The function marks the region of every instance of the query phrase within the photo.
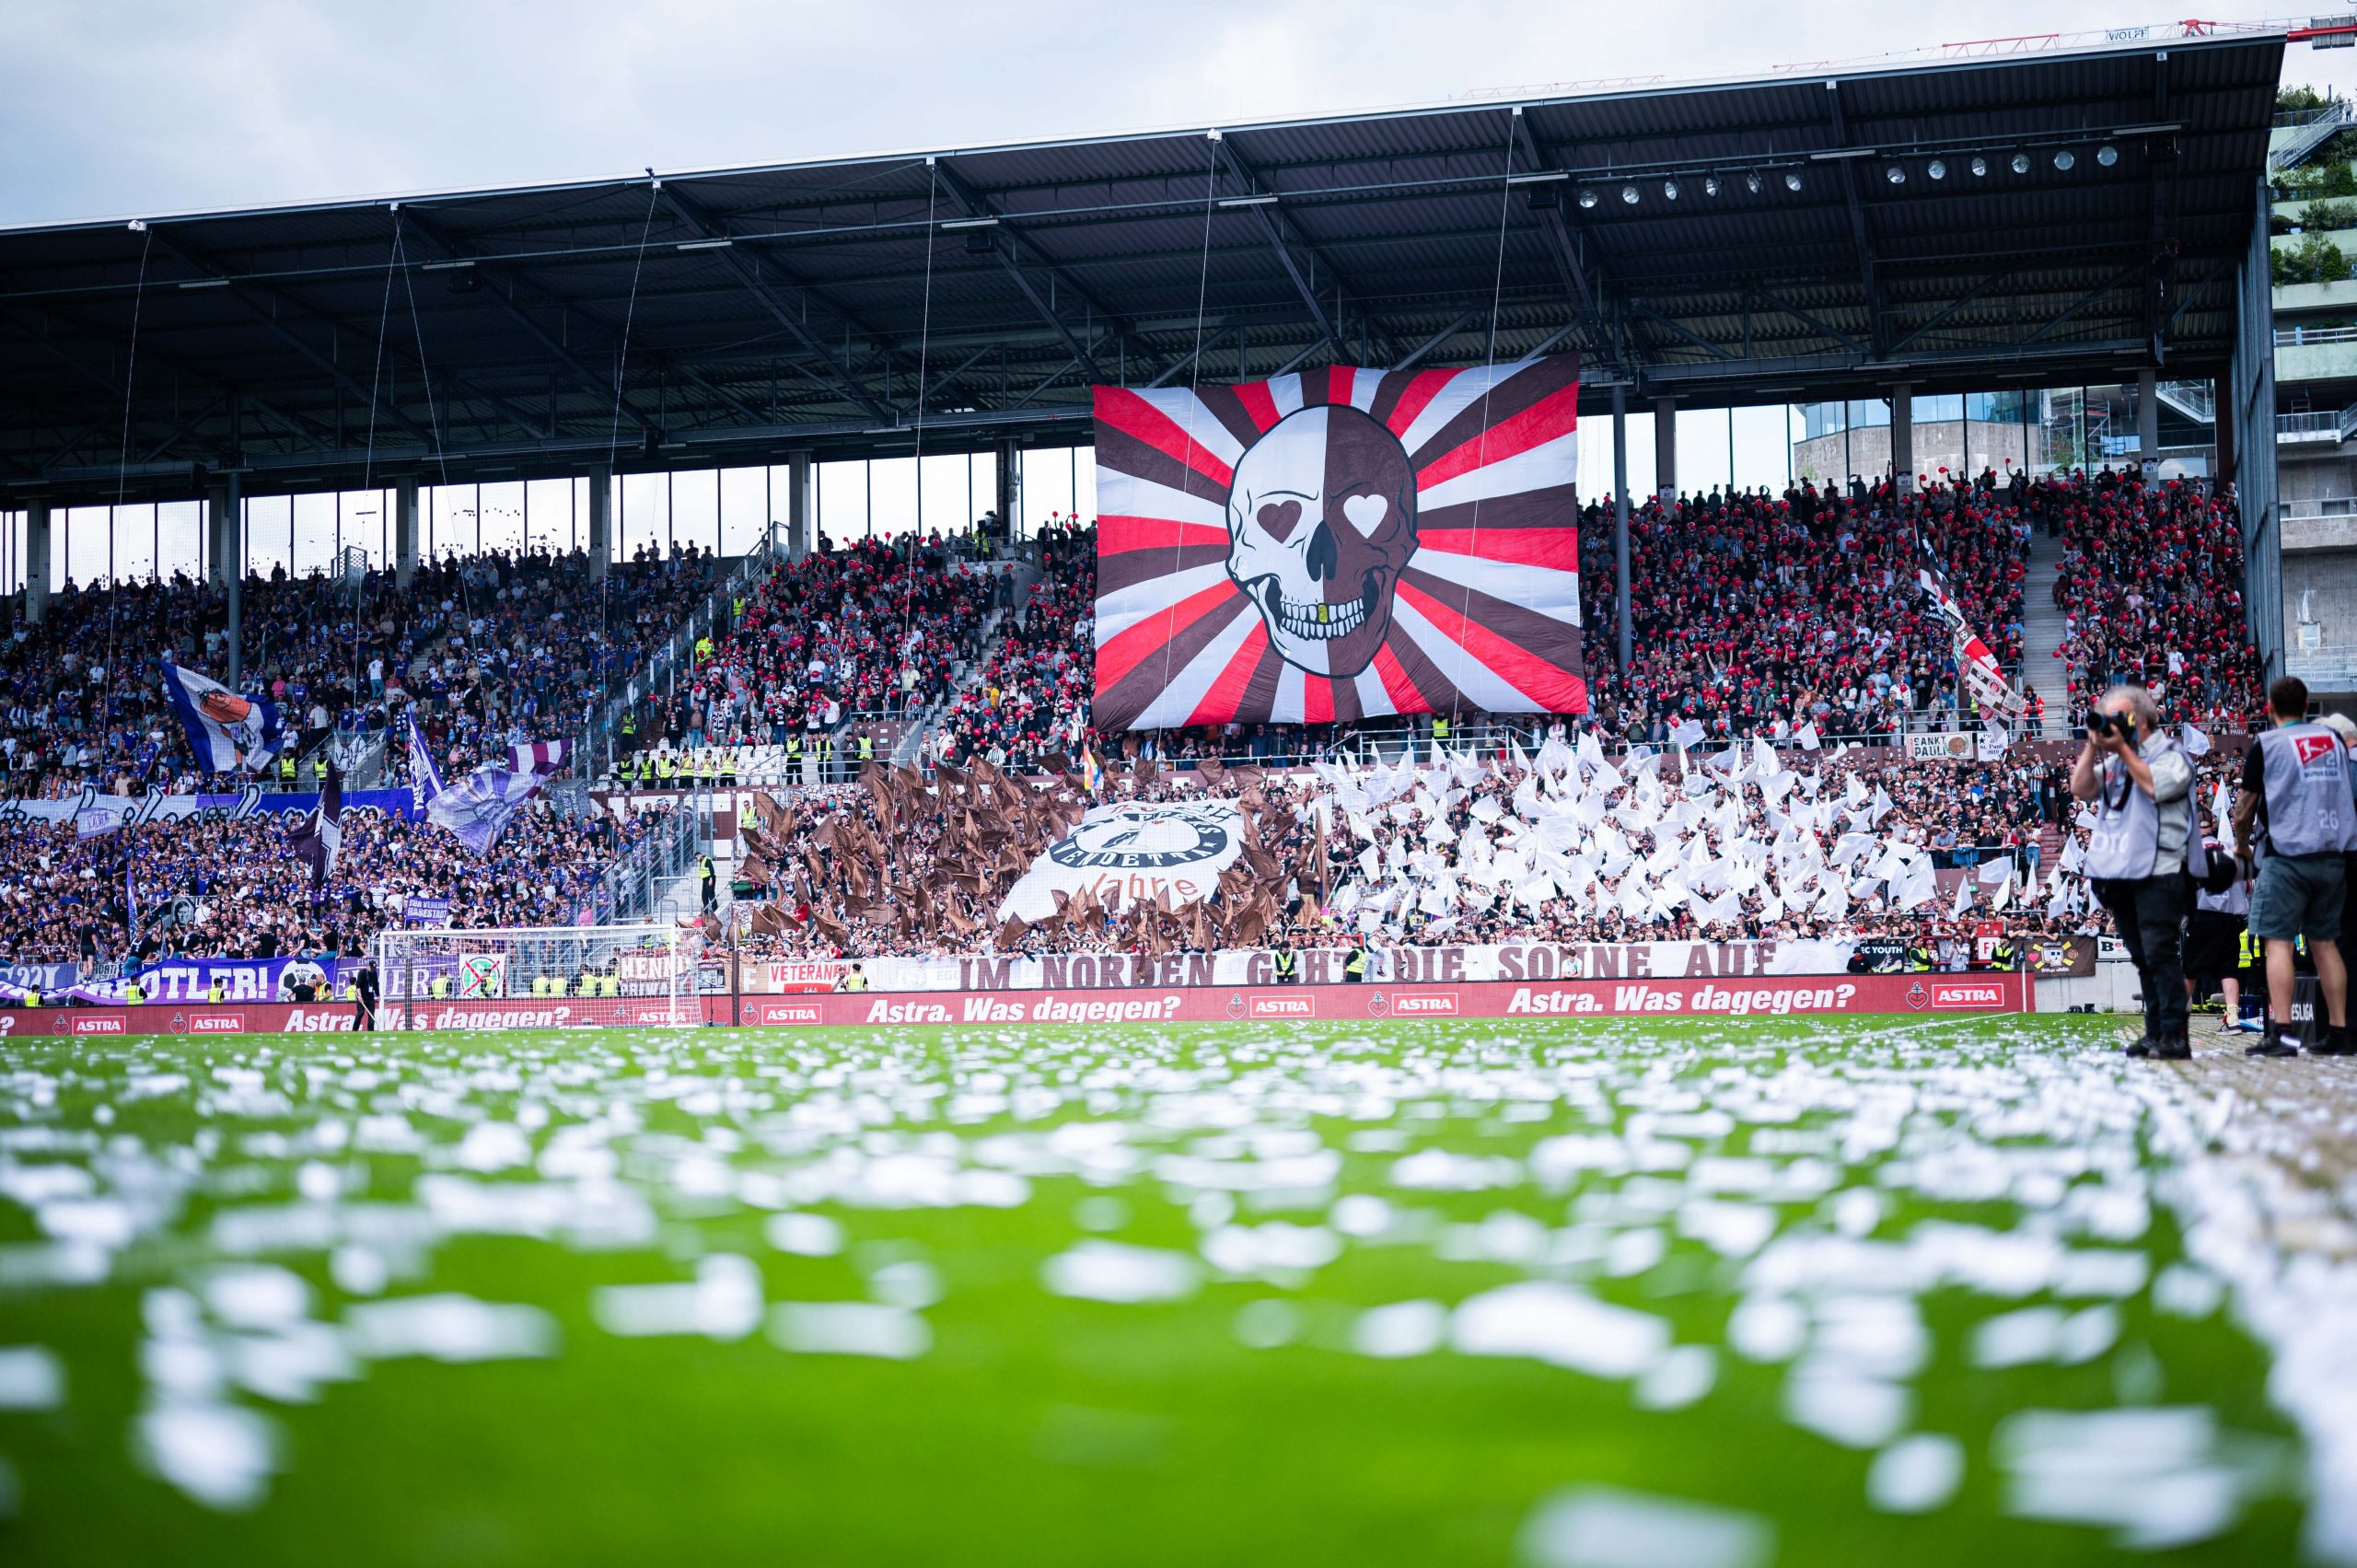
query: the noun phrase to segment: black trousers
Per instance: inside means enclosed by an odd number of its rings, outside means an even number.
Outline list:
[[[2147,1036],[2156,1040],[2184,1039],[2188,1032],[2188,999],[2184,990],[2183,924],[2191,904],[2190,880],[2181,872],[2147,878],[2125,880],[2096,879],[2092,886],[2100,903],[2112,915],[2119,935],[2140,975]]]

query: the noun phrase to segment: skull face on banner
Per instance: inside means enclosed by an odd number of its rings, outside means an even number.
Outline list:
[[[1226,572],[1257,609],[1275,649],[1286,662],[1310,674],[1349,678],[1365,669],[1388,633],[1398,577],[1418,549],[1415,470],[1402,444],[1385,425],[1351,405],[1319,405],[1300,410],[1283,419],[1246,450],[1236,465],[1225,513],[1230,539]]]

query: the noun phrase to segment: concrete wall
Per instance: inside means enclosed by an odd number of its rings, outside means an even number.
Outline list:
[[[2324,310],[2345,311],[2357,310],[2357,278],[2328,283],[2293,285],[2272,290],[2274,310],[2278,316]]]
[[[2322,343],[2279,344],[2276,350],[2277,377],[2280,386],[2306,381],[2357,378],[2357,341]]]

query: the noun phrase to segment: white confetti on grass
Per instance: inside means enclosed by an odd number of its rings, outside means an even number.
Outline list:
[[[1790,1361],[1801,1352],[1807,1341],[1809,1323],[1807,1313],[1798,1303],[1783,1296],[1752,1295],[1745,1297],[1731,1314],[1727,1327],[1727,1342],[1736,1353],[1753,1362],[1772,1363]]]
[[[1690,1344],[1673,1347],[1638,1379],[1632,1397],[1641,1409],[1662,1411],[1684,1409],[1707,1396],[1717,1380],[1717,1355],[1709,1346]]]
[[[1280,1298],[1269,1297],[1248,1302],[1237,1309],[1231,1325],[1238,1342],[1254,1349],[1273,1349],[1294,1342],[1301,1337],[1305,1317],[1297,1304]]]
[[[1864,1449],[1882,1446],[1898,1434],[1911,1419],[1913,1397],[1908,1387],[1864,1374],[1840,1363],[1809,1362],[1795,1367],[1784,1384],[1783,1412],[1793,1423],[1843,1446]]]
[[[1776,1556],[1775,1525],[1763,1516],[1683,1499],[1604,1487],[1588,1487],[1559,1493],[1542,1501],[1526,1523],[1518,1540],[1518,1558],[1528,1568],[1765,1568]]]
[[[47,1411],[62,1407],[65,1397],[65,1376],[64,1365],[52,1353],[41,1346],[0,1347],[0,1411]]]
[[[1403,1358],[1427,1354],[1438,1349],[1446,1338],[1449,1321],[1449,1309],[1440,1302],[1430,1300],[1409,1300],[1371,1308],[1358,1315],[1351,1329],[1351,1347],[1359,1353],[1376,1358]]]
[[[778,1347],[794,1353],[852,1355],[906,1360],[923,1356],[934,1342],[929,1324],[917,1313],[888,1305],[853,1302],[808,1303],[779,1303],[768,1315],[768,1332]]]
[[[1465,1354],[1529,1357],[1602,1377],[1624,1378],[1641,1376],[1659,1360],[1670,1344],[1669,1324],[1663,1318],[1605,1302],[1556,1282],[1533,1281],[1512,1284],[1475,1295],[1459,1304],[1450,1318],[1450,1340],[1454,1348]]]
[[[223,1512],[243,1512],[259,1505],[265,1494],[268,1478],[277,1465],[277,1430],[266,1417],[242,1407],[213,1401],[167,1400],[143,1411],[134,1423],[134,1446],[136,1456],[162,1479],[203,1504]]]
[[[1868,1469],[1867,1494],[1870,1504],[1880,1512],[1919,1514],[1938,1510],[1952,1500],[1960,1487],[1965,1469],[1965,1452],[1957,1439],[1940,1434],[1915,1434],[1892,1444],[1877,1454]]]
[[[761,1325],[765,1295],[759,1268],[742,1256],[716,1253],[700,1260],[695,1282],[603,1286],[592,1294],[592,1318],[604,1330],[624,1338],[697,1334],[721,1342],[744,1339]]]
[[[217,1342],[217,1352],[228,1374],[238,1385],[260,1396],[281,1403],[309,1403],[319,1399],[319,1385],[357,1377],[358,1369],[342,1334],[331,1325],[315,1322],[288,1323],[270,1333],[226,1335]]]
[[[1047,1260],[1042,1269],[1043,1283],[1051,1293],[1070,1297],[1128,1304],[1176,1301],[1192,1295],[1200,1285],[1201,1267],[1192,1258],[1181,1253],[1089,1238]]]
[[[2036,1410],[2016,1412],[2001,1423],[1991,1442],[1996,1461],[2007,1473],[2005,1510],[2016,1517],[2109,1527],[2114,1544],[2132,1550],[2158,1551],[2211,1539],[2231,1527],[2240,1515],[2243,1479],[2216,1458],[2218,1432],[2213,1412],[2200,1406],[2078,1412]]]
[[[789,1212],[771,1215],[763,1226],[770,1244],[780,1252],[805,1257],[827,1257],[841,1253],[844,1244],[843,1229],[838,1222],[829,1216],[801,1212]]]
[[[345,1328],[354,1353],[371,1360],[417,1356],[454,1363],[553,1356],[561,1338],[555,1319],[539,1307],[519,1304],[491,1304],[460,1294],[447,1293],[355,1304],[347,1310]]]
[[[1225,1225],[1205,1236],[1199,1246],[1204,1260],[1222,1273],[1239,1276],[1268,1276],[1313,1271],[1333,1261],[1341,1254],[1341,1239],[1326,1227],[1297,1225],[1281,1220],[1256,1226]]]
[[[217,1269],[204,1278],[199,1287],[205,1305],[215,1318],[233,1330],[268,1330],[308,1317],[313,1295],[308,1282],[289,1270],[269,1265],[249,1265]]]

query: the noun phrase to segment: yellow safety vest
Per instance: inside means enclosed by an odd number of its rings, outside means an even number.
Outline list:
[[[847,992],[863,993],[869,987],[867,978],[863,972],[855,971],[846,976],[844,983]]]

